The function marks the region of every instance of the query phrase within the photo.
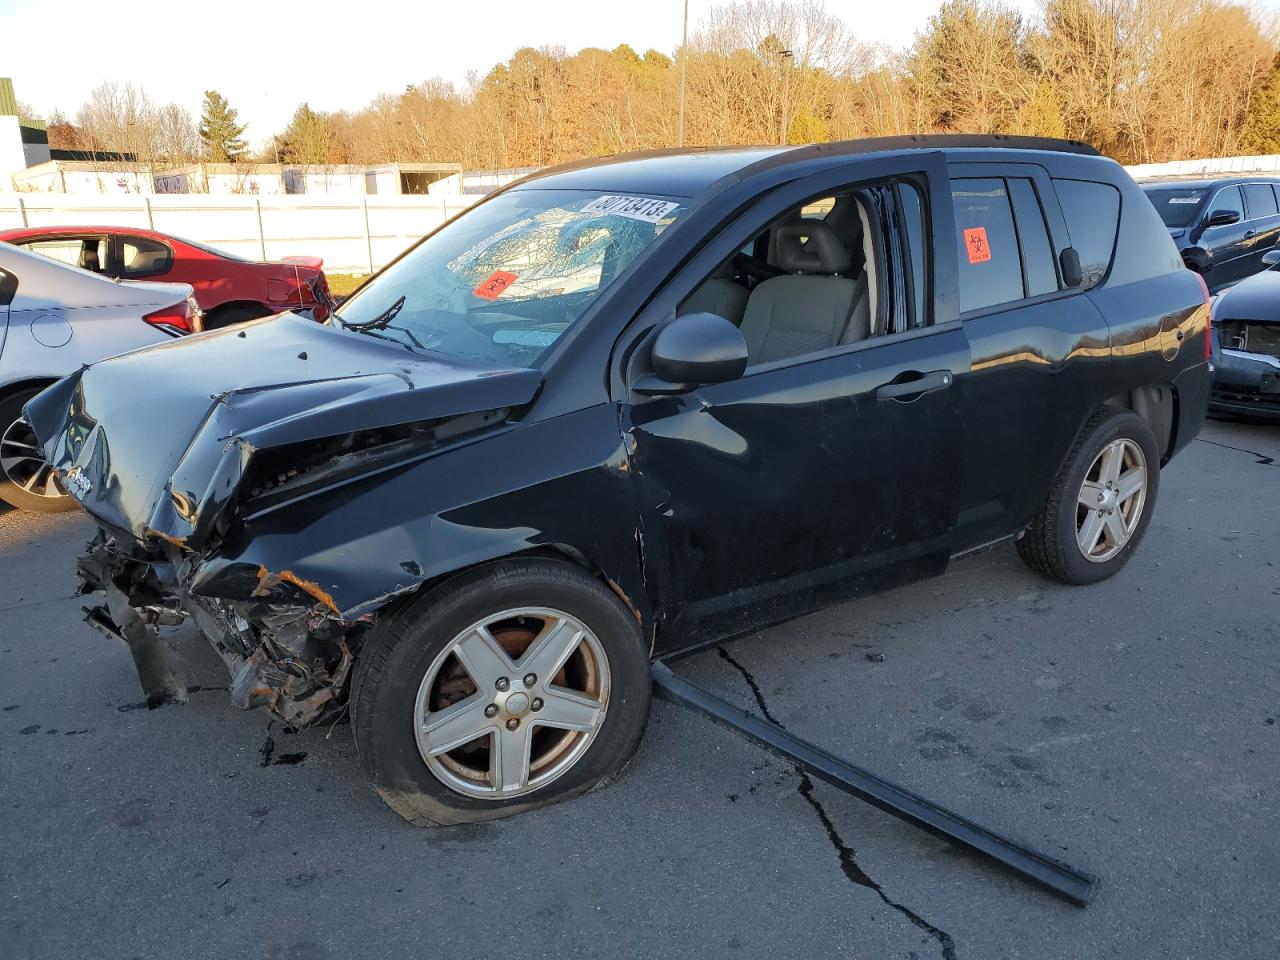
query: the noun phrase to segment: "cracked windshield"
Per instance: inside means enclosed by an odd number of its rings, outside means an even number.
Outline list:
[[[602,194],[598,191],[528,189],[509,192],[481,205],[434,234],[390,267],[340,308],[331,321],[347,329],[398,342],[411,350],[432,351],[462,358],[532,367],[586,311],[596,299],[685,209],[677,199]]]

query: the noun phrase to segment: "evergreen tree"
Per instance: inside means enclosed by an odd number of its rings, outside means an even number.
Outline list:
[[[307,164],[322,164],[329,161],[329,154],[333,144],[333,132],[327,117],[311,109],[308,103],[303,103],[297,109],[289,125],[282,136],[280,146],[283,160],[290,163]]]
[[[220,93],[214,90],[205,91],[199,133],[208,161],[216,163],[236,162],[242,158],[246,150],[246,144],[243,138],[246,125],[238,122],[237,112]]]

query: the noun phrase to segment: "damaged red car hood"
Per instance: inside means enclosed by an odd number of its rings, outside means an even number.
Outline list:
[[[435,354],[413,352],[393,343],[317,324],[292,313],[191,337],[88,365],[44,391],[26,406],[27,417],[65,485],[89,513],[110,526],[144,539],[155,537],[193,548],[206,537],[213,519],[232,498],[252,457],[264,449],[359,431],[525,405],[533,399],[542,383],[541,371],[523,368],[499,368]]]

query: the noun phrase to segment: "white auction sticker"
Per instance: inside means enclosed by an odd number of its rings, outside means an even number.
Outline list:
[[[665,201],[639,197],[607,195],[600,197],[583,207],[581,212],[588,213],[611,214],[655,224],[660,221],[680,204],[676,202]]]

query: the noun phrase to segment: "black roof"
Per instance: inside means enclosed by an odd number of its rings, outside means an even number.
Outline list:
[[[560,188],[613,190],[624,189],[677,197],[691,197],[727,176],[763,171],[797,163],[860,154],[972,148],[1026,151],[1048,151],[1098,157],[1097,150],[1083,142],[1051,138],[968,134],[941,134],[872,138],[811,145],[669,149],[623,154],[582,160],[547,168],[513,183],[512,187],[534,184],[539,188]]]

